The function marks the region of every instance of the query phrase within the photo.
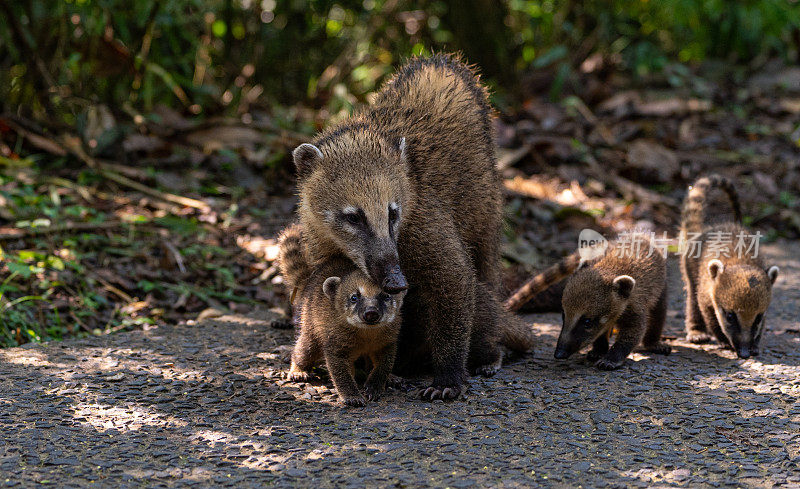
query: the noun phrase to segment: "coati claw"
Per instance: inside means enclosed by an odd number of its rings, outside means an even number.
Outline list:
[[[480,375],[486,377],[491,377],[495,375],[499,371],[501,367],[499,364],[494,363],[492,364],[484,365],[479,367],[475,369],[475,374]]]
[[[365,385],[365,396],[368,401],[377,401],[381,396],[384,390],[379,386]]]
[[[287,379],[291,381],[298,382],[307,382],[312,379],[312,375],[310,372],[299,370],[290,370],[287,374]]]
[[[614,370],[619,368],[623,365],[624,361],[620,362],[616,362],[603,358],[596,362],[595,366],[599,369],[608,371],[610,370]]]
[[[696,344],[700,344],[707,343],[711,341],[711,336],[706,333],[702,332],[691,332],[687,334],[686,340],[691,343]]]
[[[455,399],[460,395],[461,391],[461,387],[459,386],[439,388],[434,386],[431,386],[424,391],[421,396],[424,399],[433,401],[439,399],[443,400],[450,399]]]
[[[362,407],[366,405],[366,399],[362,396],[351,396],[353,397],[342,398],[342,402],[347,406],[354,407]]]

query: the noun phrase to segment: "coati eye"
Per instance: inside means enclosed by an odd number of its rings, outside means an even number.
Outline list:
[[[593,327],[595,322],[594,319],[586,317],[581,317],[581,322],[584,327],[588,329]]]
[[[737,316],[735,312],[733,311],[728,311],[725,316],[728,323],[733,324],[737,321]]]
[[[397,208],[390,205],[388,214],[390,223],[394,223],[397,220],[398,216],[398,210]]]
[[[352,224],[353,225],[357,225],[361,224],[362,220],[361,216],[359,214],[355,213],[348,213],[344,215],[344,216],[348,223]]]
[[[378,300],[385,302],[390,302],[392,298],[391,295],[390,295],[386,293],[380,293],[378,296]]]
[[[358,295],[359,294],[355,293],[351,295],[349,299],[350,303],[354,304],[358,302]]]

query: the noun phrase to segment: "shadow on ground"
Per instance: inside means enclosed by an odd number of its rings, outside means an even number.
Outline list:
[[[541,336],[536,352],[506,367],[494,379],[473,378],[467,397],[456,403],[428,403],[417,400],[414,392],[390,392],[385,398],[362,409],[340,408],[328,382],[301,384],[281,380],[293,332],[271,329],[266,312],[249,317],[229,316],[191,326],[167,327],[100,338],[0,351],[0,486],[34,486],[48,482],[60,487],[218,486],[302,485],[495,486],[609,487],[657,486],[694,487],[738,485],[744,487],[799,486],[796,468],[800,458],[800,331],[795,321],[798,311],[798,245],[786,244],[768,247],[768,253],[783,270],[769,318],[771,330],[761,358],[743,361],[715,345],[698,346],[672,339],[674,353],[668,357],[634,354],[623,370],[603,373],[583,364],[581,357],[558,362],[551,357],[560,319],[555,315],[530,316]],[[670,269],[672,299],[666,335],[677,338],[682,334],[683,307],[678,270],[674,261]]]

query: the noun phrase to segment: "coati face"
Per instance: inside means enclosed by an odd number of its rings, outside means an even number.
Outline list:
[[[323,292],[333,302],[336,312],[348,323],[357,327],[368,328],[386,325],[394,321],[399,313],[405,293],[405,290],[393,295],[385,292],[360,271],[355,271],[343,277],[328,277],[323,284]]]
[[[711,297],[716,318],[730,345],[741,359],[759,354],[759,346],[765,326],[765,314],[771,300],[771,290],[780,270],[775,265],[765,270],[751,265],[734,265],[727,267],[717,258],[708,262],[708,272],[711,279]]]
[[[309,231],[310,245],[337,251],[344,254],[387,293],[392,294],[405,290],[408,285],[400,266],[397,241],[403,227],[403,220],[409,208],[410,183],[405,162],[405,139],[394,145],[383,140],[357,133],[343,135],[320,148],[310,144],[303,144],[293,152],[299,178],[301,220]]]
[[[558,359],[565,359],[592,343],[602,335],[606,334],[626,308],[636,283],[634,279],[627,275],[620,275],[610,280],[602,276],[597,270],[585,265],[575,272],[565,287],[562,299],[562,328],[554,355]]]

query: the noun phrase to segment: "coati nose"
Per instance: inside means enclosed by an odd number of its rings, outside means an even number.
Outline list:
[[[381,285],[384,292],[391,294],[396,294],[408,288],[408,284],[399,266],[395,266],[389,270]]]
[[[562,348],[557,348],[554,353],[554,357],[557,359],[565,359],[569,358],[570,354],[566,349]]]
[[[377,308],[371,307],[365,310],[363,314],[363,320],[368,324],[375,324],[379,322],[380,318],[380,314]]]
[[[741,347],[737,350],[737,354],[739,358],[748,359],[751,355],[750,349],[747,347]]]

